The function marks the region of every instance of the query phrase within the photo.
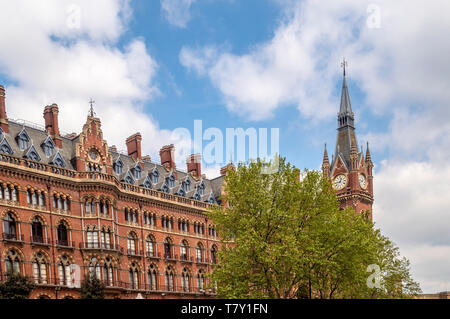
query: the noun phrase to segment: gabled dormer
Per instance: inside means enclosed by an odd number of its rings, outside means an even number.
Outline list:
[[[152,183],[150,177],[151,176],[147,176],[145,180],[141,186],[145,188],[151,189],[152,187]]]
[[[128,184],[133,185],[135,184],[135,181],[130,171],[131,170],[127,170],[127,172],[123,180],[124,182]]]
[[[181,186],[185,192],[189,192],[191,189],[191,181],[188,175],[184,181],[183,181]]]
[[[175,177],[174,173],[172,172],[166,180],[166,182],[169,188],[171,188],[175,187],[176,178]]]
[[[160,176],[159,171],[156,166],[151,173],[151,180],[153,184],[157,184],[159,181],[159,176]]]
[[[53,155],[55,151],[55,144],[53,140],[50,136],[47,136],[47,137],[41,146],[46,156],[49,157]]]
[[[2,153],[12,155],[13,153],[13,151],[11,147],[8,142],[4,136],[2,136],[2,139],[0,143],[0,153]]]
[[[133,173],[135,179],[138,180],[142,178],[142,169],[140,165],[140,163],[136,163],[135,167],[132,169]]]
[[[215,204],[217,203],[215,198],[211,190],[208,200],[208,202],[211,204]]]
[[[186,196],[186,192],[183,187],[183,185],[180,185],[178,191],[177,190],[176,195],[184,197]]]
[[[34,146],[35,145],[31,145],[24,156],[26,158],[37,162],[41,161],[41,158],[38,153]]]
[[[165,193],[169,193],[170,191],[170,189],[167,183],[167,181],[165,182],[164,183],[161,188],[161,191]]]
[[[206,186],[203,180],[202,180],[200,184],[197,187],[197,193],[201,196],[203,196],[205,193]]]
[[[52,165],[64,168],[67,166],[66,163],[61,155],[59,151],[58,150],[52,159],[51,158],[50,164],[52,164]]]
[[[24,150],[28,149],[31,143],[31,140],[25,128],[23,128],[19,133],[16,138],[18,145],[20,150],[24,151]]]
[[[123,172],[123,170],[124,164],[119,155],[119,156],[116,160],[113,165],[114,172],[118,175],[122,174]]]

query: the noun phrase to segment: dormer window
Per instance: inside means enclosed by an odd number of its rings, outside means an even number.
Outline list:
[[[189,192],[191,188],[191,182],[189,178],[187,178],[186,181],[183,182],[183,188],[185,192]]]
[[[142,186],[145,188],[151,189],[152,188],[152,184],[149,178],[148,176]]]
[[[171,174],[168,179],[168,184],[169,188],[171,188],[175,187],[175,176],[172,174]]]
[[[28,135],[25,130],[24,128],[18,135],[17,138],[18,145],[20,150],[24,150],[28,148],[30,144],[30,139]]]
[[[13,154],[13,151],[6,139],[6,138],[3,137],[2,141],[0,143],[0,152],[6,154]]]
[[[211,204],[215,204],[216,202],[216,201],[212,193],[211,193],[209,197],[208,202]]]
[[[43,144],[42,143],[42,147],[46,156],[49,157],[53,155],[54,153],[55,144],[54,144],[53,140],[49,137],[47,137],[47,138]]]
[[[159,172],[157,168],[155,168],[152,173],[151,176],[152,174],[152,180],[153,184],[157,184],[159,180]]]
[[[142,170],[139,164],[138,163],[134,169],[134,174],[136,180],[137,178],[137,180],[142,178]]]
[[[64,168],[66,167],[66,164],[59,152],[57,152],[53,159],[50,163],[51,164]]]
[[[124,182],[129,184],[134,185],[135,181],[134,183],[134,180],[129,171],[128,171],[124,179]]]
[[[39,155],[34,147],[35,146],[31,146],[31,147],[26,154],[25,157],[33,161],[39,162],[41,159]]]
[[[200,185],[198,187],[198,191],[199,195],[203,196],[205,193],[205,189],[206,187],[204,182],[202,181]]]
[[[161,191],[165,193],[169,193],[170,190],[166,182],[161,189]]]
[[[124,166],[122,161],[119,157],[115,163],[114,164],[114,170],[117,175],[119,175],[123,173],[123,166]]]

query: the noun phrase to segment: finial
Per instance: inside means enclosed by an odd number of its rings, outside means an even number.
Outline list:
[[[343,61],[342,63],[341,61],[341,66],[343,69],[343,74],[345,78],[346,74],[346,67],[348,64],[344,56]]]
[[[93,105],[95,102],[91,97],[89,103],[90,105],[89,116],[94,117],[96,115],[93,108]]]

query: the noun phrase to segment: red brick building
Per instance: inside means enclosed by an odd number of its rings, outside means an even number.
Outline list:
[[[157,163],[141,153],[141,136],[138,132],[126,140],[127,154],[123,154],[107,144],[103,138],[100,119],[95,116],[92,107],[80,134],[61,135],[58,123],[58,106],[54,104],[44,108],[45,128],[8,120],[5,105],[5,89],[0,85],[0,216],[2,220],[0,250],[1,256],[0,275],[3,279],[9,270],[29,275],[37,285],[30,298],[78,298],[80,281],[91,272],[106,283],[107,298],[201,298],[214,296],[214,290],[206,287],[205,274],[210,272],[216,260],[219,243],[214,227],[205,214],[209,206],[218,202],[222,187],[223,176],[210,180],[202,175],[199,154],[188,157],[186,171],[175,168],[174,145],[164,146],[160,151],[161,162]]]
[[[322,167],[323,173],[330,177],[334,189],[335,189],[342,208],[347,207],[353,207],[357,213],[366,212],[372,220],[373,188],[373,167],[368,142],[367,144],[366,153],[364,158],[363,146],[358,153],[358,144],[355,131],[354,116],[351,106],[346,79],[345,66],[345,60],[343,64],[344,69],[344,73],[341,97],[340,109],[338,113],[338,124],[336,144],[334,154],[330,163],[325,145]]]

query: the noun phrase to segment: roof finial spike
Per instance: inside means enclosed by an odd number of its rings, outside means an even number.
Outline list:
[[[345,78],[346,74],[346,67],[348,64],[344,56],[343,61],[342,63],[341,61],[341,66],[343,69],[343,75]]]
[[[90,105],[89,116],[94,117],[96,115],[93,108],[93,105],[95,102],[91,97],[89,103]]]

